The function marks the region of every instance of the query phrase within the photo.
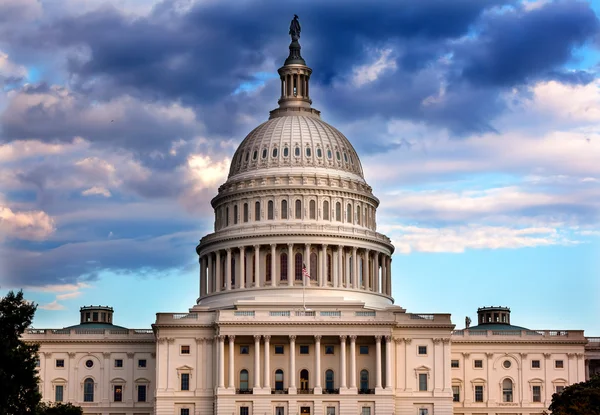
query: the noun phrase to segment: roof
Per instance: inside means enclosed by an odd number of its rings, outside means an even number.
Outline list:
[[[468,330],[487,330],[500,331],[504,330],[509,331],[519,331],[523,330],[528,331],[529,329],[520,326],[516,326],[508,324],[502,323],[485,323],[475,326],[469,327]]]
[[[107,323],[95,322],[91,323],[86,323],[65,327],[63,328],[66,329],[102,329],[125,330],[129,330],[125,327],[124,327]]]

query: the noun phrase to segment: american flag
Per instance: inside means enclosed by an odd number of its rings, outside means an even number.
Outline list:
[[[310,275],[307,269],[305,264],[303,264],[302,270],[302,274],[305,279],[306,277],[309,282],[310,280]]]

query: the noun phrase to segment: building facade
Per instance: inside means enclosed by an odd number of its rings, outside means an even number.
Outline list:
[[[455,330],[449,314],[414,314],[393,303],[391,265],[394,248],[387,236],[377,232],[378,200],[365,180],[358,155],[345,135],[321,119],[310,98],[310,70],[300,53],[300,27],[295,17],[290,28],[292,39],[289,55],[279,72],[282,89],[276,110],[244,139],[233,156],[229,176],[211,203],[215,213],[214,232],[203,237],[196,249],[200,265],[198,302],[185,313],[158,313],[152,330],[133,330],[113,325],[112,308],[83,306],[79,325],[57,330],[27,330],[25,340],[40,343],[40,373],[43,398],[49,401],[70,401],[84,407],[86,414],[110,415],[299,414],[423,415],[478,414],[538,414],[549,405],[552,393],[567,385],[586,379],[586,353],[598,353],[598,348],[586,350],[586,340],[581,331],[534,331],[510,325],[510,310],[496,307],[479,309],[478,326]]]

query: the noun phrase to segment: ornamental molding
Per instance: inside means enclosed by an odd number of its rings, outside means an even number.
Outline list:
[[[134,352],[127,352],[126,354],[129,359],[133,359],[135,354]]]
[[[111,352],[103,352],[102,354],[105,359],[109,359],[111,355]]]
[[[543,356],[547,359],[549,359],[551,357],[551,353],[543,353]]]
[[[174,343],[175,341],[175,339],[173,338],[166,338],[166,340],[169,345]]]
[[[435,345],[440,344],[442,340],[441,338],[433,338],[432,341],[434,344]]]
[[[462,356],[465,358],[469,358],[470,354],[471,353],[463,352],[462,351]]]
[[[263,335],[264,340],[265,342],[270,341],[271,337],[271,335]]]
[[[43,352],[43,353],[46,358],[50,358],[52,356],[52,352]]]
[[[316,341],[320,342],[322,337],[322,335],[314,335],[314,337],[315,341]]]
[[[404,341],[406,345],[410,345],[412,341],[412,339],[410,338],[404,338]]]
[[[68,352],[69,359],[70,358],[74,358],[76,357],[76,353],[74,352]]]
[[[203,345],[206,340],[205,338],[201,337],[199,338],[195,338],[195,341],[197,345]]]

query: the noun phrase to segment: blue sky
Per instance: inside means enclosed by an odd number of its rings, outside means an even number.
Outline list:
[[[482,305],[511,306],[514,323],[535,329],[585,329],[588,335],[600,336],[600,217],[600,90],[598,45],[600,1],[410,0],[348,1],[341,13],[337,2],[251,0],[230,5],[203,1],[6,0],[0,4],[0,291],[20,288],[40,306],[34,322],[35,327],[61,327],[75,323],[80,305],[98,304],[114,306],[116,324],[132,327],[149,327],[156,312],[184,311],[195,303],[199,287],[195,244],[212,226],[211,198],[225,179],[232,154],[245,135],[275,108],[279,89],[276,71],[287,55],[289,21],[295,12],[301,17],[303,57],[314,70],[311,82],[313,105],[354,144],[375,194],[381,199],[377,226],[394,240],[393,276],[395,301],[411,312],[451,312],[458,327]]]

